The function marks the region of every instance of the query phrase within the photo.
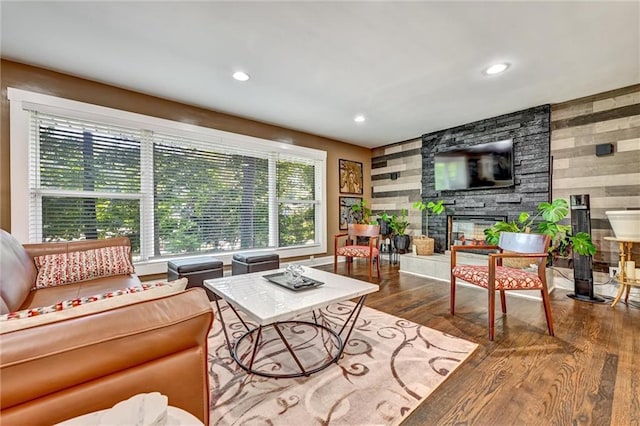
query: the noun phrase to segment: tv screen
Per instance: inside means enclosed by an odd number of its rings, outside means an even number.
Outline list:
[[[513,140],[500,141],[477,145],[466,148],[436,153],[434,157],[435,190],[456,190],[501,187],[506,187],[514,185],[513,158]]]

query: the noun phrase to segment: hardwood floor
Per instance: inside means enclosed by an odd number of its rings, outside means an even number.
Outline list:
[[[503,316],[498,305],[496,309],[496,334],[494,343],[487,339],[486,290],[458,286],[456,298],[456,316],[449,314],[449,283],[398,273],[398,267],[382,261],[382,279],[371,281],[380,284],[379,292],[369,295],[365,305],[480,344],[475,353],[438,388],[403,422],[401,426],[470,424],[479,425],[640,425],[640,309],[620,303],[613,310],[608,303],[599,305],[575,301],[567,297],[565,291],[557,290],[550,295],[556,337],[548,336],[542,303],[539,301],[507,296],[507,315]],[[355,261],[353,277],[367,281],[366,263]],[[344,262],[338,269],[338,273],[347,274]],[[333,265],[325,265],[318,268],[333,271]]]

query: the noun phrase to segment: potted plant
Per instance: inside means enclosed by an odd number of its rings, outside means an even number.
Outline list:
[[[366,205],[366,201],[367,200],[363,199],[358,202],[350,206],[350,214],[351,222],[355,224],[370,225],[377,225],[377,221],[371,217],[372,213],[371,209]]]
[[[366,228],[378,226],[378,223],[376,219],[372,218],[372,211],[367,205],[366,200],[363,199],[358,202],[350,206],[349,210],[350,212],[349,217],[350,221],[349,225],[349,229],[353,229],[357,234],[364,235],[370,235],[372,232]],[[356,244],[366,243],[368,241],[368,237],[362,237],[358,236],[357,239]]]
[[[484,230],[485,238],[489,245],[497,245],[501,231],[531,233],[535,222],[541,217],[541,221],[537,223],[536,229],[537,233],[549,235],[551,239],[548,262],[550,265],[554,257],[568,256],[572,250],[581,255],[593,255],[597,252],[589,233],[581,232],[571,236],[571,226],[558,223],[568,215],[569,209],[567,201],[563,199],[555,199],[551,203],[543,202],[537,205],[537,214],[532,217],[529,213],[525,212],[520,213],[518,220],[509,222],[501,221],[497,222],[491,227]]]
[[[436,215],[442,214],[445,209],[443,199],[436,202],[430,201],[427,203],[420,201],[414,203],[413,207],[426,212],[425,231],[426,235],[419,238],[414,238],[414,243],[416,246],[416,253],[419,255],[430,255],[434,253],[435,243],[435,239],[428,237],[428,225],[429,213]]]
[[[444,200],[440,200],[436,202],[430,201],[426,204],[422,201],[414,202],[413,207],[418,209],[422,211],[427,210],[426,217],[425,228],[425,232],[428,237],[428,221],[430,212],[435,215],[439,215],[443,213],[445,209]]]
[[[390,235],[392,232],[390,225],[392,220],[392,216],[385,212],[383,212],[380,216],[380,217],[377,221],[380,226],[380,234],[383,235]]]
[[[402,252],[405,252],[409,250],[411,243],[409,235],[406,234],[406,230],[410,223],[407,220],[407,209],[401,209],[400,213],[400,217],[395,215],[391,216],[390,228],[394,235],[394,242],[396,249]]]

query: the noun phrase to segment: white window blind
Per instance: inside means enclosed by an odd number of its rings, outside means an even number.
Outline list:
[[[228,251],[250,248],[265,248],[269,246],[269,211],[268,158],[264,155],[234,146],[228,146],[164,134],[154,134],[154,179],[155,223],[157,239],[155,255],[186,253]]]
[[[142,198],[140,178],[141,131],[43,114],[33,112],[30,142],[31,161],[30,172],[31,235],[35,241],[62,241],[103,238],[121,235],[130,237],[135,252],[139,253],[140,241],[140,202]]]
[[[38,109],[39,105],[29,111],[29,164],[28,207],[29,240],[34,241],[66,241],[101,238],[123,235],[131,239],[135,259],[140,260],[201,253],[227,253],[246,249],[314,247],[324,244],[321,230],[324,223],[320,207],[324,192],[324,157],[318,151],[206,129],[196,128],[189,130],[179,124],[173,133],[163,120],[163,126],[150,126],[127,119],[103,120],[81,112],[76,117],[66,108],[58,116],[52,107]]]
[[[315,225],[316,205],[315,200],[316,176],[314,162],[290,158],[288,159],[280,159],[277,163],[277,194],[279,225],[279,246],[284,247],[311,244],[315,241]]]

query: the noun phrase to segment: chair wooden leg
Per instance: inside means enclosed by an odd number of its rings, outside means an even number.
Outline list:
[[[488,293],[488,332],[489,340],[492,341],[494,340],[494,334],[495,312],[495,290],[489,290]]]
[[[334,273],[337,273],[337,254],[334,253]]]
[[[541,291],[546,318],[548,326],[549,335],[554,336],[553,322],[552,317],[550,305],[550,301],[549,296],[547,291],[543,289]]]
[[[456,286],[456,277],[453,275],[451,275],[451,280],[450,278],[451,283],[450,292],[450,311],[451,315],[455,315],[455,306]]]
[[[382,277],[381,276],[380,267],[380,256],[379,254],[376,258],[376,262],[377,268],[378,278]]]
[[[507,313],[506,306],[506,301],[505,292],[504,290],[500,290],[500,296],[502,313],[505,314]]]
[[[348,256],[347,258],[346,256],[347,267],[347,271],[348,275],[351,275],[352,266],[353,258]]]
[[[370,257],[369,260],[369,277],[368,277],[370,282],[372,280],[373,270],[373,257]]]

